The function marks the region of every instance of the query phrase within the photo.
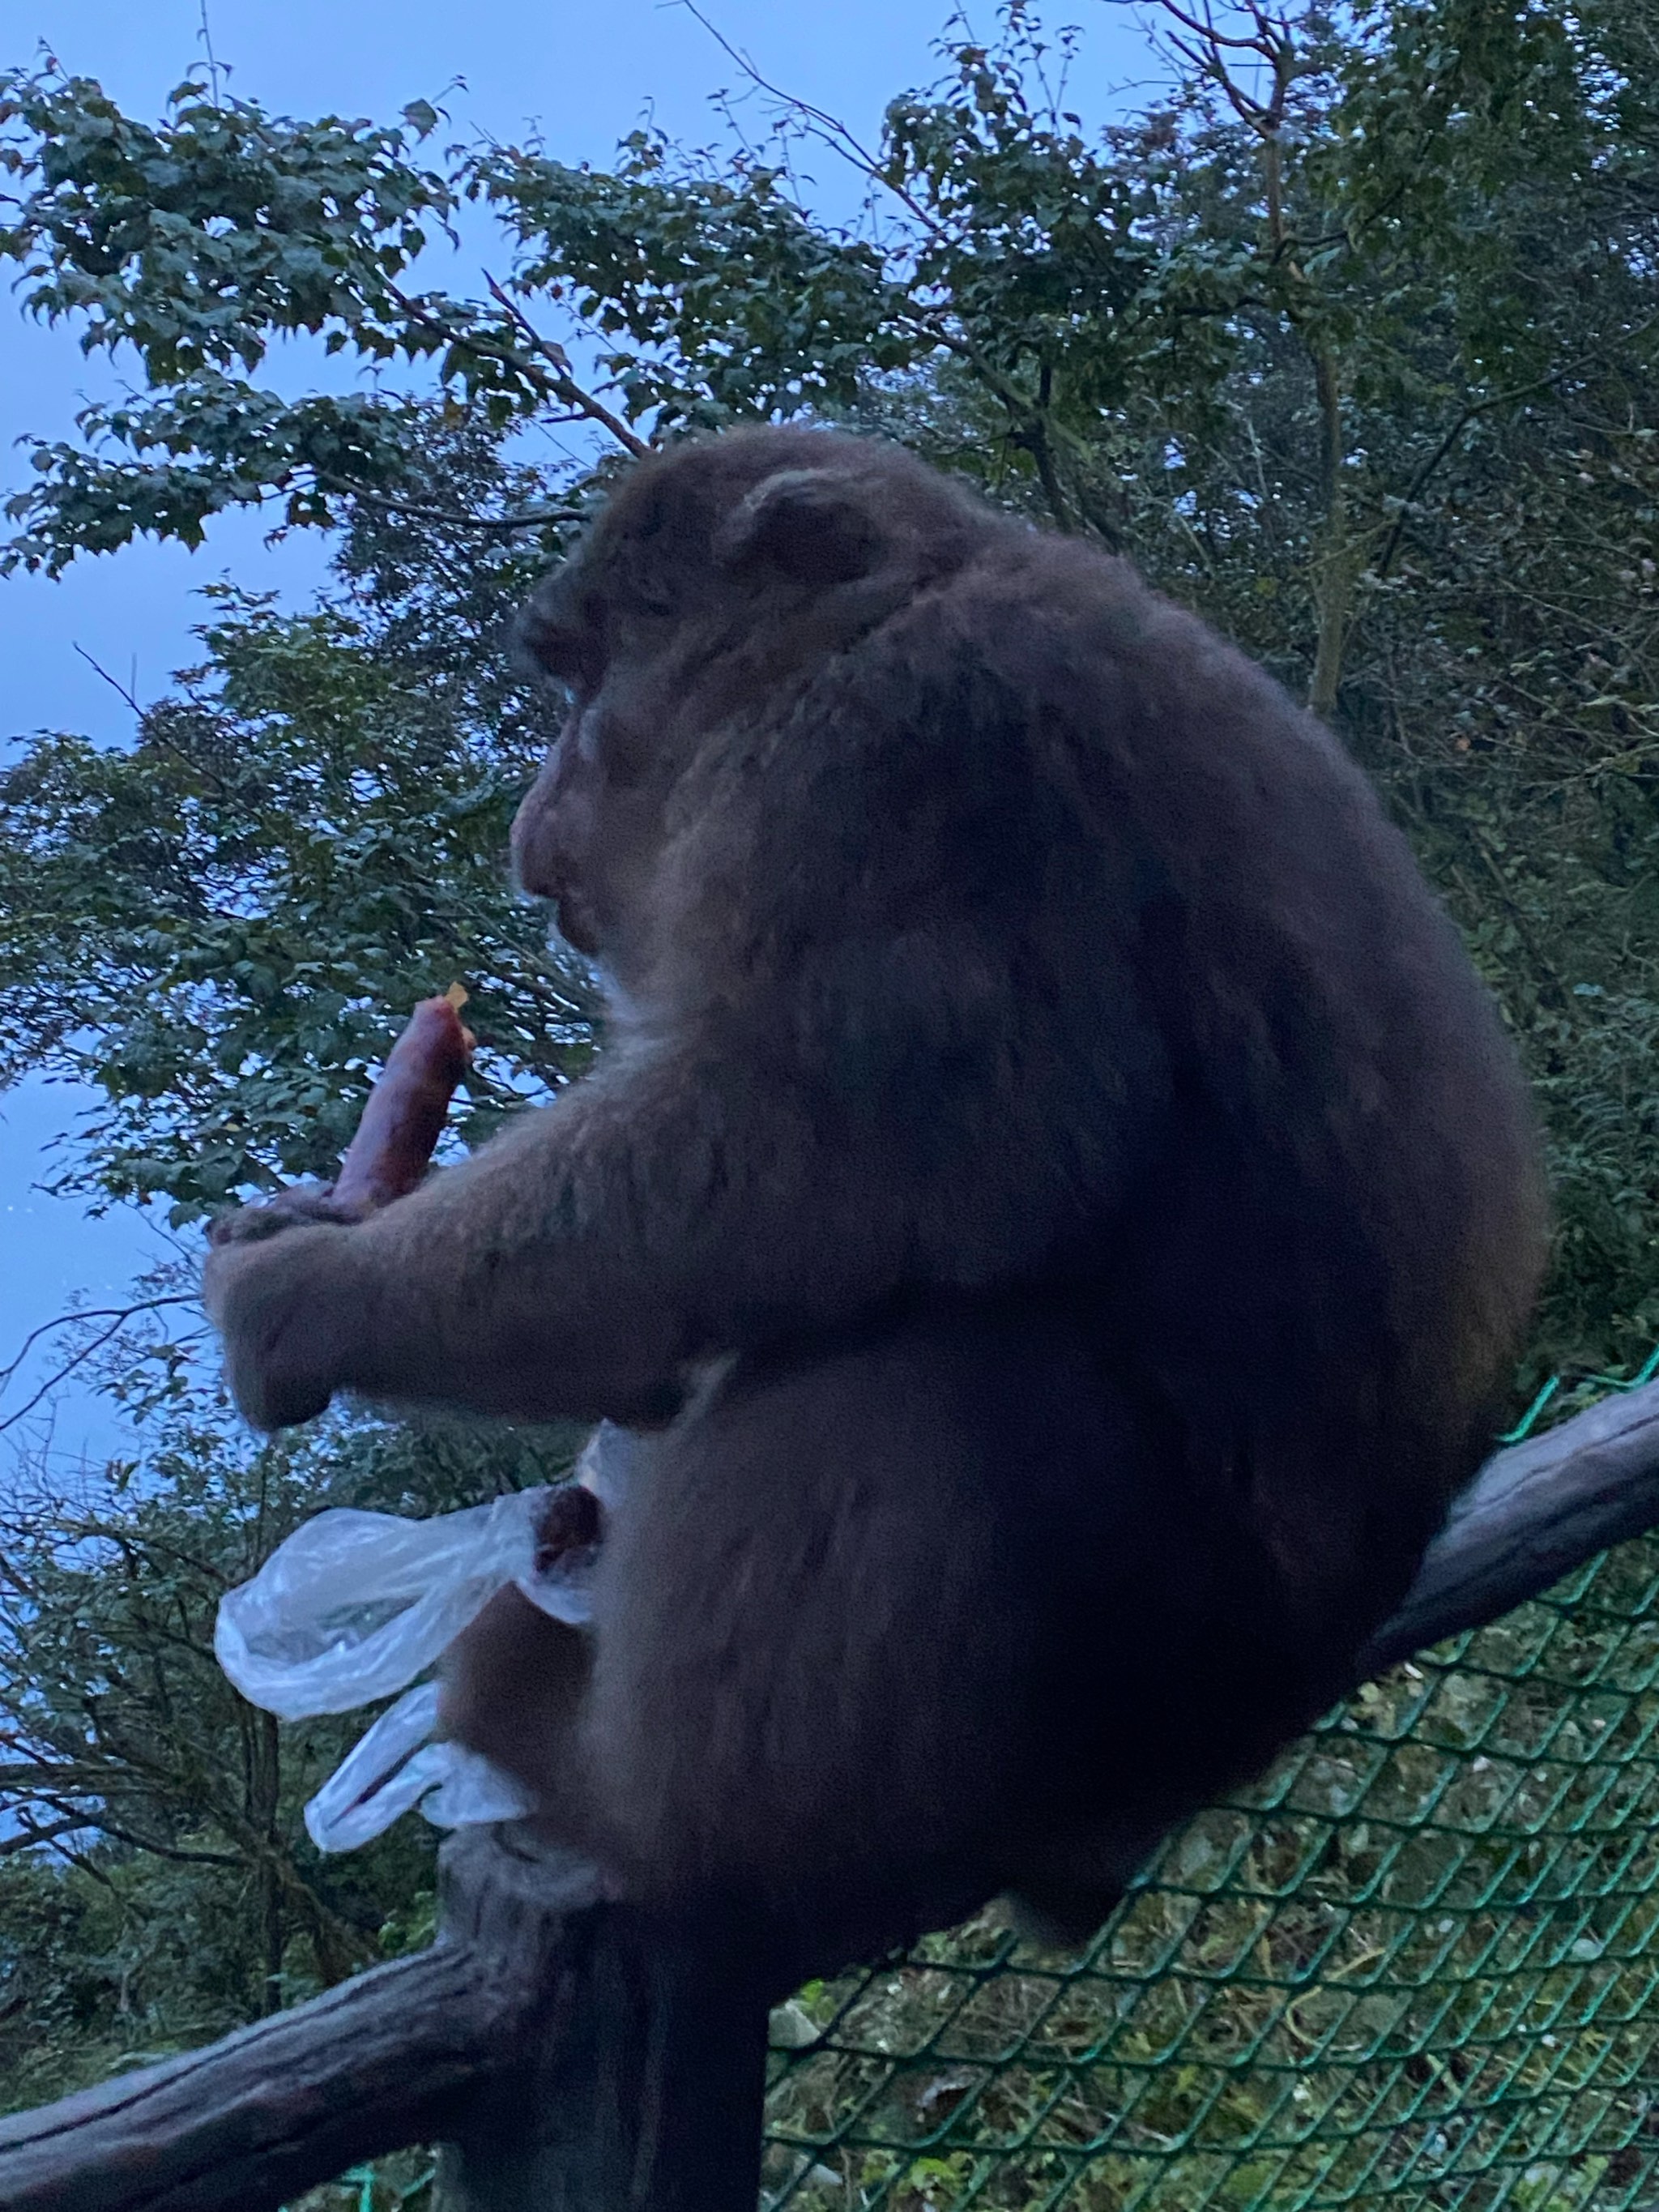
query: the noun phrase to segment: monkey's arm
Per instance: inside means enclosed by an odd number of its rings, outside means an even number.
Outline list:
[[[753,1038],[702,1038],[618,1058],[462,1163],[359,1224],[299,1225],[259,1238],[263,1208],[230,1218],[228,1239],[210,1255],[205,1287],[236,1399],[256,1425],[274,1428],[311,1418],[340,1389],[529,1419],[567,1417],[644,1422],[672,1413],[690,1363],[795,1332],[835,1326],[908,1285],[975,1289],[1035,1267],[1080,1219],[1108,1163],[1109,1103],[1085,1115],[1089,1158],[1069,1143],[1020,1055],[986,1022],[967,1070],[927,1048],[882,1072],[884,1033],[908,1056],[925,1027],[915,1007],[853,1022],[854,1074],[840,1080],[821,1051],[798,1066]]]
[[[312,1417],[338,1389],[516,1416],[649,1419],[672,1413],[688,1362],[797,1327],[819,1326],[878,1299],[903,1278],[909,1229],[905,1205],[877,1164],[836,1152],[785,1081],[748,1079],[666,1055],[602,1070],[461,1164],[359,1224],[303,1223],[270,1235],[266,1208],[247,1208],[210,1255],[204,1285],[209,1311],[224,1335],[228,1375],[238,1401],[256,1426],[277,1427]]]

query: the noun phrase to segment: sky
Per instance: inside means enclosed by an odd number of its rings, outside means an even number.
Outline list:
[[[518,138],[536,124],[559,158],[603,164],[622,135],[646,120],[697,143],[717,133],[708,96],[738,76],[708,29],[683,5],[639,0],[473,0],[468,7],[401,0],[209,0],[206,27],[234,91],[285,113],[393,118],[406,101],[426,96],[447,109],[456,138],[483,132]],[[74,566],[61,581],[14,577],[0,581],[0,737],[54,727],[118,744],[131,733],[130,712],[94,661],[146,703],[191,659],[196,592],[219,575],[301,600],[324,579],[328,548],[311,533],[272,549],[257,517],[240,514],[219,522],[199,552],[145,544]],[[85,1103],[71,1091],[28,1083],[0,1099],[0,1365],[76,1291],[98,1304],[167,1247],[135,1216],[118,1212],[92,1222],[72,1203],[41,1193],[46,1148]],[[888,99],[932,77],[950,0],[706,0],[703,15],[771,81],[830,111],[873,142]],[[97,78],[129,112],[155,118],[165,94],[204,53],[200,0],[0,0],[0,67],[29,64],[46,48],[71,72]],[[104,364],[84,362],[70,332],[34,325],[0,298],[0,492],[21,481],[20,434],[69,435],[77,406],[112,389]],[[1085,118],[1103,116],[1152,72],[1134,9],[1113,0],[1059,0],[1048,21],[1079,22],[1085,43],[1069,92]],[[118,1448],[112,1417],[84,1393],[69,1392],[56,1410],[53,1449],[71,1456]],[[820,205],[850,209],[856,197],[826,154],[820,163]],[[975,0],[965,13],[975,35],[989,34],[993,14]],[[27,1394],[15,1384],[0,1398],[0,1419]]]

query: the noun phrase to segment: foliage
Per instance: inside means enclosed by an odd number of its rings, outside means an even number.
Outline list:
[[[1018,1947],[992,1917],[923,1942],[897,1972],[891,1961],[801,1993],[807,2027],[773,2057],[767,2177],[775,2205],[808,2212],[854,2200],[876,2212],[975,2203],[1001,2212],[1062,2203],[1073,2212],[1378,2212],[1621,2211],[1653,2203],[1657,2143],[1650,2088],[1659,1984],[1659,1761],[1654,1752],[1656,1548],[1650,1536],[1577,1571],[1554,1594],[1361,1692],[1237,1802],[1207,1812],[1170,1841],[1085,1955],[1054,1958]]]
[[[25,1015],[8,1063],[93,1073],[112,1102],[86,1133],[68,1179],[115,1196],[161,1190],[185,1213],[331,1156],[395,1011],[453,971],[477,976],[495,1101],[517,1077],[557,1080],[580,1056],[579,986],[534,981],[528,926],[488,882],[533,721],[500,658],[501,608],[611,471],[606,450],[532,467],[525,433],[578,422],[616,455],[687,427],[805,411],[898,434],[1008,501],[1120,545],[1335,714],[1391,798],[1506,1004],[1549,1114],[1562,1195],[1561,1255],[1540,1358],[1629,1352],[1659,1329],[1649,1199],[1659,1172],[1659,1129],[1637,1070],[1659,1002],[1650,944],[1656,453],[1643,404],[1655,372],[1656,21],[1652,3],[1495,9],[1486,0],[1368,0],[1350,13],[1163,10],[1173,88],[1148,113],[1090,133],[1065,101],[1072,33],[1052,40],[1014,3],[994,46],[956,35],[938,86],[895,100],[878,147],[778,94],[771,142],[692,155],[635,133],[608,173],[562,162],[539,143],[438,146],[438,112],[416,102],[397,125],[280,118],[192,79],[151,126],[52,65],[3,80],[0,155],[15,187],[0,247],[21,270],[25,306],[139,368],[142,393],[88,414],[78,442],[37,447],[6,558],[52,571],[142,529],[192,540],[225,504],[272,502],[283,526],[343,520],[350,599],[295,619],[234,594],[213,611],[205,670],[150,712],[125,759],[42,738],[0,791],[0,977]],[[465,297],[416,282],[468,202],[497,224],[511,268]],[[378,372],[372,384],[283,398],[270,374],[273,346],[298,332]],[[803,139],[851,161],[871,197],[853,225],[820,221],[793,184]]]
[[[102,751],[67,735],[40,738],[0,784],[0,902],[8,913],[0,978],[13,1014],[6,1060],[95,1083],[108,1103],[82,1134],[88,1165],[68,1170],[64,1184],[115,1196],[166,1194],[178,1223],[241,1190],[328,1170],[351,1132],[375,1066],[413,1001],[465,975],[480,1040],[465,1126],[476,1134],[532,1078],[556,1085],[583,1063],[591,989],[579,966],[549,957],[538,918],[509,893],[504,865],[507,824],[532,753],[527,732],[507,714],[483,739],[428,665],[374,650],[362,622],[336,605],[294,617],[228,586],[210,587],[206,664],[141,720],[131,749]]]

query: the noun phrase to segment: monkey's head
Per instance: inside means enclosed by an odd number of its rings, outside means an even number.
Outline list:
[[[679,445],[635,468],[574,555],[537,590],[525,615],[522,638],[539,667],[563,688],[570,702],[561,729],[513,827],[514,862],[523,887],[555,902],[562,934],[626,982],[647,964],[652,892],[665,847],[683,827],[675,802],[694,763],[707,770],[710,751],[742,741],[763,717],[776,728],[780,699],[832,654],[966,560],[994,519],[899,449],[827,431],[765,428]]]

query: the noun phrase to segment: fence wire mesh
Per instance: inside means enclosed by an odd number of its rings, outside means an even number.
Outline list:
[[[1116,2212],[1407,2205],[1484,2212],[1603,2212],[1659,2203],[1659,1541],[1647,1538],[1590,1564],[1545,1598],[1371,1686],[1283,1760],[1265,1784],[1175,1838],[1085,1956],[1059,1960],[1017,1945],[988,1921],[927,1943],[902,1965],[808,1989],[781,2025],[793,2049],[775,2051],[766,2156],[773,2204],[951,2212],[960,2207]]]

